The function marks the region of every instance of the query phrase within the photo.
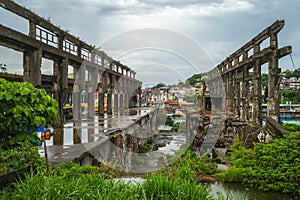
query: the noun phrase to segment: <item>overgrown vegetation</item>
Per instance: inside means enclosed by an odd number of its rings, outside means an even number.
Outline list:
[[[300,195],[300,125],[283,125],[290,132],[281,139],[273,139],[269,144],[259,143],[255,144],[254,149],[247,149],[243,147],[241,143],[235,143],[232,147],[233,151],[231,154],[231,161],[233,168],[218,175],[218,177],[228,181],[240,181],[250,186],[266,191],[276,191]]]
[[[58,114],[57,109],[57,102],[47,95],[46,91],[42,89],[38,89],[29,83],[9,82],[0,78],[0,154],[0,174],[7,173],[16,169],[27,166],[31,163],[34,167],[39,167],[43,161],[40,156],[36,147],[31,144],[39,138],[31,132],[35,130],[41,125],[45,126],[49,124],[54,124],[57,119]]]
[[[279,94],[280,94],[281,99],[281,103],[292,102],[290,103],[296,104],[300,102],[300,89],[296,89],[298,90],[280,90]]]
[[[203,77],[206,76],[206,73],[198,73],[200,74],[195,74],[187,79],[185,83],[188,85],[192,85],[193,86],[197,84],[202,84],[204,82]]]
[[[155,173],[147,176],[144,182],[140,184],[126,184],[119,180],[108,178],[100,173],[98,167],[85,166],[81,167],[71,162],[67,164],[61,164],[47,176],[42,173],[32,176],[27,175],[26,180],[16,183],[14,188],[6,189],[4,191],[0,191],[0,198],[3,199],[213,199],[209,195],[209,191],[206,186],[199,184],[194,179],[190,179],[189,173],[187,173],[186,168],[179,170],[180,173],[174,176],[165,176],[161,173]]]
[[[36,88],[30,83],[9,82],[4,79],[0,78],[0,133],[1,131],[0,140],[0,149],[8,149],[19,146],[19,142],[22,141],[31,140],[32,141],[36,139],[30,130],[35,130],[41,125],[45,126],[48,124],[53,124],[57,120],[58,114],[58,107],[57,102],[48,95],[45,90]]]
[[[168,116],[164,113],[162,112],[157,115],[157,123],[158,127],[160,125],[164,125],[171,126],[172,128],[171,130],[175,132],[185,132],[186,126],[187,125],[183,122],[174,122],[174,121],[171,116]]]
[[[16,169],[22,168],[30,165],[31,163],[34,168],[38,168],[40,170],[42,169],[45,162],[44,158],[41,158],[39,153],[36,147],[32,145],[29,141],[23,141],[25,142],[20,142],[18,146],[13,148],[9,150],[1,151],[0,158],[0,174],[5,174],[13,171]]]
[[[299,78],[300,78],[300,70],[299,69],[295,69],[297,70],[291,71],[290,72],[285,74],[284,77],[288,79],[292,77]]]
[[[170,157],[169,162],[172,163],[169,167],[164,168],[159,171],[158,173],[162,173],[166,175],[171,174],[174,176],[178,176],[182,178],[190,181],[194,180],[195,181],[199,175],[210,175],[214,174],[217,170],[217,164],[210,159],[206,155],[200,158],[198,158],[195,152],[190,150],[189,150],[184,153],[184,154],[180,156],[181,152],[179,151],[175,152],[180,155],[175,155]]]

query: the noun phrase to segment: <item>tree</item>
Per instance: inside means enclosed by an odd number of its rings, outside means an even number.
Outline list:
[[[165,87],[167,86],[163,83],[158,83],[156,86],[152,87],[152,89],[164,87]]]
[[[189,85],[195,85],[197,83],[202,83],[203,81],[202,77],[203,79],[203,74],[201,73],[199,74],[195,74],[186,80],[186,84]]]
[[[300,69],[297,69],[293,71],[286,74],[285,73],[285,78],[289,79],[289,78],[293,77],[300,78]]]
[[[262,81],[262,85],[265,86],[267,86],[268,76],[266,73],[263,73],[261,76]]]
[[[0,78],[0,149],[8,149],[13,147],[17,145],[21,141],[28,140],[34,140],[36,139],[30,131],[34,131],[36,129],[41,125],[46,126],[49,124],[54,124],[58,118],[58,106],[57,102],[48,95],[44,89],[37,89],[30,83],[9,82],[4,79]]]

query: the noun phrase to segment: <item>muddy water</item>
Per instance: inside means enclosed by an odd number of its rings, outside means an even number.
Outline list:
[[[249,188],[241,184],[237,183],[227,183],[217,182],[212,184],[208,187],[211,189],[211,195],[216,198],[218,197],[218,194],[222,193],[224,197],[229,196],[233,197],[231,198],[234,199],[241,199],[260,200],[299,200],[300,198],[300,197],[295,196],[291,195],[288,195],[276,192],[266,192],[253,188]]]

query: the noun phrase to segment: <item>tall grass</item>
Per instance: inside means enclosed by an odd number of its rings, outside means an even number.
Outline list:
[[[183,170],[181,177],[170,177],[159,174],[153,174],[147,177],[143,183],[139,184],[127,184],[121,181],[116,181],[111,178],[106,178],[105,175],[97,174],[94,167],[80,167],[73,164],[64,164],[52,172],[50,176],[47,176],[41,173],[33,176],[27,175],[26,179],[15,184],[13,188],[7,189],[0,191],[0,199],[26,199],[30,200],[35,199],[115,199],[148,199],[212,199],[209,195],[209,191],[206,186],[197,184],[197,182],[191,180],[189,176],[186,175],[187,170]]]
[[[234,168],[230,168],[227,170],[226,171],[215,174],[215,177],[225,182],[242,182],[243,178],[243,177],[245,174],[245,169],[243,168],[238,168],[232,167]]]

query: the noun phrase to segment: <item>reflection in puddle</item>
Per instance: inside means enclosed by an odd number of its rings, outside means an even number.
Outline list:
[[[64,128],[55,129],[53,134],[50,140],[46,140],[47,146],[62,145],[72,145],[76,144],[94,142],[102,138],[100,137],[115,129],[119,129],[127,126],[134,121],[138,120],[141,116],[146,115],[154,109],[149,108],[145,109],[134,110],[127,113],[116,113],[113,115],[109,115],[105,114],[102,117],[95,115],[93,119],[83,119],[81,123],[73,124],[72,120],[64,124]]]

